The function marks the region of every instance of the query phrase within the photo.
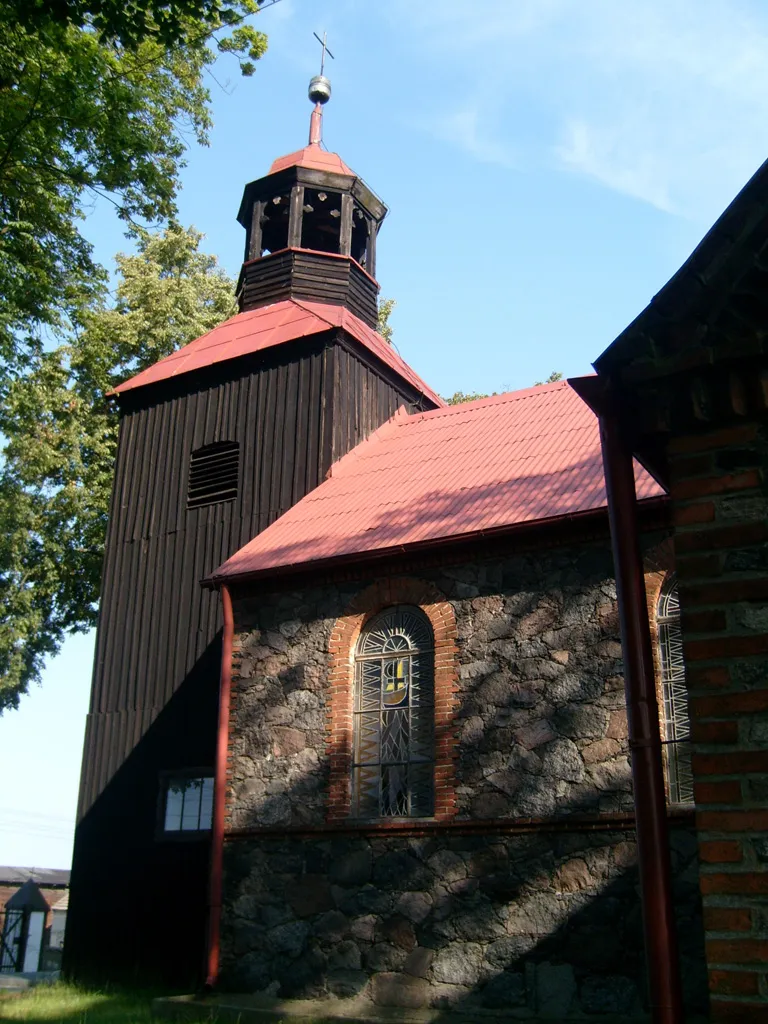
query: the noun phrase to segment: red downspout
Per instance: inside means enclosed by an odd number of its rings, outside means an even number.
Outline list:
[[[223,612],[222,660],[221,669],[217,744],[214,789],[214,800],[211,854],[206,981],[206,988],[214,988],[218,982],[220,955],[220,931],[222,907],[223,877],[223,856],[225,821],[225,813],[231,684],[231,666],[234,626],[231,596],[227,587],[223,585],[221,589]]]
[[[618,419],[613,409],[600,411],[600,432],[616,579],[623,657],[629,740],[633,781],[641,893],[652,1017],[655,1024],[682,1024],[683,1015],[678,952],[673,907],[665,791],[656,689],[643,569],[639,540],[633,457],[630,448],[623,443]]]

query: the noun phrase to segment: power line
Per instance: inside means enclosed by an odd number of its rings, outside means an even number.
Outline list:
[[[47,812],[34,811],[23,808],[9,807],[0,807],[0,821],[3,815],[10,815],[16,817],[27,817],[48,820],[56,820],[64,822],[69,822],[74,820],[74,812],[70,815],[59,815]]]
[[[65,828],[57,827],[53,825],[47,826],[43,824],[32,824],[27,821],[11,821],[6,824],[0,824],[0,831],[6,831],[6,833],[14,833],[18,836],[48,836],[62,838],[73,835],[75,830],[74,823],[72,828]]]

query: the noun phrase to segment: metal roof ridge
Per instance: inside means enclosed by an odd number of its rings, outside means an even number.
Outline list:
[[[335,322],[324,313],[317,312],[312,306],[320,306],[323,310],[331,308],[335,310],[340,310],[344,307],[328,303],[316,302],[312,300],[302,300],[295,298],[290,298],[288,301],[296,305],[310,315],[315,316],[327,323],[329,327],[341,327],[341,314],[338,318],[338,322]]]
[[[410,417],[410,421],[414,423],[423,418],[437,418],[440,414],[448,416],[494,405],[501,405],[531,397],[536,397],[542,394],[552,393],[567,388],[575,392],[566,379],[548,384],[535,385],[528,388],[500,393],[471,401],[451,405],[447,404],[432,410],[426,410]]]
[[[292,301],[310,315],[316,316],[331,326],[342,329],[353,335],[357,341],[368,347],[374,356],[386,364],[390,360],[390,367],[410,381],[417,391],[431,400],[435,399],[442,401],[441,397],[432,389],[393,346],[389,345],[381,334],[362,320],[346,306],[307,300],[292,299]],[[339,312],[331,319],[326,315],[315,311],[311,306],[319,306],[324,310],[329,308]],[[372,338],[376,338],[376,342],[381,348],[381,352],[377,351],[372,342]]]

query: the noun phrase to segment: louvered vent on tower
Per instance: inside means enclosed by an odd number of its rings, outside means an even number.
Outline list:
[[[239,462],[239,443],[226,441],[206,445],[192,452],[190,466],[187,508],[192,509],[234,499],[237,494]]]

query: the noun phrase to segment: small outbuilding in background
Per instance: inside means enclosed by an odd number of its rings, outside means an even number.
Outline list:
[[[68,896],[69,872],[61,870],[45,870],[21,868],[0,868],[0,974],[31,974],[56,971],[60,968],[64,937]]]

